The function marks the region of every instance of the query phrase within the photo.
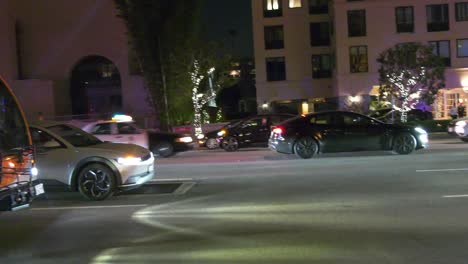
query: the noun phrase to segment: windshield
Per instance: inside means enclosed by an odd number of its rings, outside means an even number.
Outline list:
[[[48,129],[61,137],[67,141],[71,144],[76,147],[85,147],[99,144],[103,143],[102,141],[90,134],[82,130],[72,126],[66,125],[57,125],[48,127]]]
[[[4,83],[0,81],[0,151],[2,152],[10,150],[14,148],[21,147],[30,146],[26,126],[22,116],[18,105],[13,96],[9,90]]]

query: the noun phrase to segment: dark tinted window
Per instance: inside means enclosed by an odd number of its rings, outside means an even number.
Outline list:
[[[321,114],[317,115],[314,115],[310,117],[309,122],[310,124],[321,125],[328,125],[332,124],[332,115],[330,114]]]
[[[112,133],[111,131],[111,127],[112,123],[99,123],[101,124],[96,124],[92,131],[90,132],[93,134],[103,135],[107,135]]]
[[[367,125],[371,124],[371,119],[368,118],[364,116],[352,114],[341,114],[336,116],[337,122],[346,125]]]
[[[311,46],[326,46],[330,45],[329,22],[320,22],[318,23],[310,23],[310,42]]]
[[[47,149],[59,148],[64,147],[61,143],[49,134],[48,133],[36,128],[30,128],[33,145],[40,148]]]
[[[264,28],[265,48],[266,49],[280,49],[284,48],[284,41],[283,26],[279,25],[280,26],[267,26]]]
[[[266,58],[267,82],[268,81],[281,81],[286,79],[285,58],[283,57],[275,57],[273,58]]]
[[[364,10],[352,10],[348,11],[348,33],[349,37],[367,36],[366,35],[366,11]]]
[[[133,125],[126,123],[117,123],[118,133],[119,134],[137,134],[139,133],[138,129],[133,126]]]
[[[19,147],[24,147],[29,145],[28,132],[26,128],[25,123],[22,116],[19,108],[14,98],[4,83],[0,79],[0,151],[7,151],[14,148]]]
[[[445,31],[449,30],[449,19],[448,4],[435,4],[433,5],[427,5],[426,7],[427,25],[427,31],[430,32],[441,31]]]
[[[397,32],[399,33],[408,32],[414,32],[414,19],[413,8],[412,6],[408,6],[406,7],[398,7],[395,9],[396,21]]]

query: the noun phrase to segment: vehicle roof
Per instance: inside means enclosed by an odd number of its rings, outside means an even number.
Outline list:
[[[67,125],[74,126],[67,123],[58,121],[32,121],[28,124],[31,126],[45,127],[45,128],[58,125]]]

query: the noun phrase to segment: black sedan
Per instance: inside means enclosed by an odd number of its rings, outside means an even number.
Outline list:
[[[199,140],[199,145],[204,146],[209,149],[215,149],[219,147],[221,142],[219,141],[223,138],[218,135],[218,134],[222,135],[222,130],[225,130],[237,125],[237,124],[241,122],[242,120],[237,119],[231,121],[222,127],[222,128],[208,132],[204,134],[204,138],[201,140]]]
[[[295,116],[288,114],[265,114],[261,115],[258,115],[244,119],[240,122],[228,128],[220,130],[217,134],[221,143],[222,148],[227,151],[235,151],[240,147],[254,145],[267,146],[271,127],[281,122]]]
[[[337,152],[359,151],[364,150],[391,150],[399,154],[408,154],[418,149],[425,148],[428,143],[428,134],[422,128],[402,125],[387,124],[366,116],[352,112],[338,111],[331,111],[329,112],[315,113],[304,116],[300,116],[286,121],[278,125],[272,130],[269,141],[269,148],[280,153],[295,154],[299,157],[305,159],[310,158],[318,153]]]

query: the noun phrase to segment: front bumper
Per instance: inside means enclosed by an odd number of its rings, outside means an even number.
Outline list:
[[[14,211],[22,209],[29,207],[34,198],[44,193],[44,187],[42,183],[35,182],[31,183],[27,182],[28,183],[17,183],[4,187],[0,189],[0,211]]]
[[[129,177],[127,181],[124,185],[119,186],[118,189],[121,191],[128,191],[139,187],[140,186],[153,179],[155,175],[154,171],[152,171],[141,175],[137,175]]]

